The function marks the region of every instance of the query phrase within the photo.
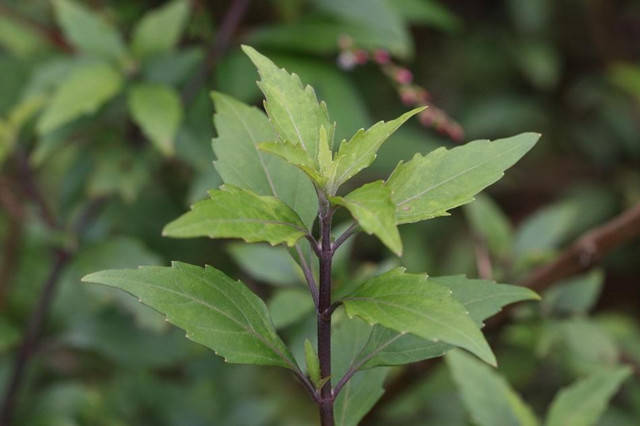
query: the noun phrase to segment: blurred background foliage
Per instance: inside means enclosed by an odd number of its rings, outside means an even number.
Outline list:
[[[635,1],[571,0],[438,1],[434,0],[176,0],[168,3],[158,0],[3,0],[0,4],[0,245],[0,384],[9,383],[18,349],[48,280],[55,282],[51,305],[17,396],[13,425],[314,425],[316,412],[303,390],[283,371],[228,365],[166,324],[161,317],[124,293],[79,283],[83,274],[101,269],[178,261],[213,265],[248,283],[268,303],[280,332],[300,356],[304,337],[312,329],[310,297],[305,296],[301,273],[283,249],[206,240],[168,240],[160,236],[161,227],[221,182],[212,166],[213,108],[208,94],[213,88],[251,104],[258,104],[257,73],[239,49],[240,42],[252,44],[310,84],[327,103],[340,139],[378,120],[397,116],[405,110],[396,82],[371,62],[346,67],[341,37],[349,36],[352,48],[389,53],[396,64],[411,70],[415,84],[427,90],[430,101],[463,127],[465,141],[536,131],[544,134],[536,149],[477,201],[445,218],[401,227],[406,255],[394,259],[375,239],[364,235],[342,249],[335,274],[339,286],[402,263],[411,271],[440,275],[464,273],[516,284],[553,259],[578,236],[640,202],[640,3]],[[640,245],[637,240],[613,251],[594,268],[545,288],[542,303],[518,306],[503,325],[486,329],[501,365],[496,372],[476,371],[464,361],[440,363],[410,371],[411,384],[401,382],[407,371],[399,368],[389,371],[387,394],[362,423],[368,425],[467,425],[478,421],[456,373],[491,382],[498,374],[542,417],[559,389],[608,365],[631,364],[636,375],[626,381],[600,419],[598,425],[637,425],[640,417],[640,281]],[[455,146],[438,125],[424,126],[416,119],[392,137],[362,180],[386,177],[397,162],[441,146]]]

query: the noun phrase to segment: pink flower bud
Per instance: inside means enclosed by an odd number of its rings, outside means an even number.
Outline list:
[[[395,80],[400,84],[410,84],[413,78],[412,72],[405,68],[397,68],[397,69],[394,76]]]
[[[385,50],[381,49],[376,49],[373,54],[374,59],[376,63],[382,65],[386,64],[390,62],[390,57],[389,53]]]
[[[338,45],[341,50],[347,50],[352,48],[353,46],[353,41],[351,37],[347,35],[340,35],[338,39]]]
[[[409,105],[413,105],[417,102],[416,92],[412,87],[404,87],[400,88],[400,97],[403,104],[409,106]]]
[[[355,60],[357,64],[361,65],[365,64],[368,60],[369,56],[368,52],[362,49],[356,49],[354,52]]]

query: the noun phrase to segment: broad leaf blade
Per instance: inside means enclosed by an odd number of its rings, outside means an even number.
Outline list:
[[[387,122],[381,121],[375,124],[366,130],[362,129],[358,130],[354,136],[348,141],[343,141],[340,145],[338,152],[334,161],[335,165],[333,188],[336,189],[341,185],[359,172],[373,163],[376,157],[379,148],[396,130],[410,118],[424,109],[424,107],[420,107],[412,110],[402,115],[396,119]]]
[[[486,243],[490,251],[493,255],[502,259],[508,259],[511,255],[514,239],[514,231],[509,219],[494,201],[488,196],[481,193],[477,196],[475,201],[465,206],[465,213],[472,228],[475,234],[481,237]]]
[[[289,246],[293,246],[297,240],[306,234],[306,230],[301,220],[294,211],[281,201],[273,197],[265,196],[259,196],[252,192],[228,185],[223,185],[220,189],[210,191],[210,199],[201,201],[192,206],[192,210],[165,226],[162,235],[180,238],[199,237],[206,236],[212,238],[240,238],[248,242],[259,242],[264,241],[274,245],[285,243]]]
[[[538,421],[530,407],[524,403],[503,378],[493,369],[460,351],[454,350],[445,357],[453,378],[459,389],[464,403],[475,423],[480,426],[508,425],[513,426],[538,426]]]
[[[450,289],[454,298],[462,304],[476,324],[481,326],[483,321],[501,310],[503,306],[520,301],[540,299],[538,295],[525,287],[500,284],[487,280],[471,279],[461,276],[432,277],[428,279]],[[357,361],[362,364],[364,368],[370,368],[382,365],[396,365],[410,363],[441,356],[453,347],[443,342],[434,342],[409,334],[403,335],[395,331],[377,325],[372,329],[367,345],[362,352],[363,356]]]
[[[105,103],[117,94],[122,85],[122,76],[109,65],[102,63],[93,63],[80,66],[72,71],[65,81],[57,88],[50,102],[39,119],[37,125],[38,132],[43,135],[86,114],[93,114]]]
[[[62,28],[66,39],[85,54],[90,55],[95,55],[109,59],[119,59],[125,52],[124,44],[119,33],[98,15],[76,1],[66,0],[54,0],[53,3],[58,23]]]
[[[141,128],[143,132],[162,153],[168,156],[174,154],[174,140],[182,119],[183,111],[180,98],[176,90],[168,86],[156,84],[138,84],[129,91],[128,104],[130,112],[134,120]]]
[[[616,392],[620,386],[631,374],[631,369],[627,367],[620,367],[615,369],[598,371],[560,391],[555,397],[548,414],[546,426],[589,426],[594,425],[605,410],[610,399]]]
[[[176,0],[158,8],[153,10],[145,14],[134,30],[131,49],[139,57],[144,58],[159,53],[167,51],[174,47],[179,39],[186,23],[189,13],[189,5],[187,1],[183,0]]]
[[[231,363],[270,365],[297,370],[295,362],[282,341],[278,336],[269,317],[267,309],[262,300],[239,282],[233,280],[215,268],[208,266],[203,268],[174,261],[171,267],[142,267],[138,269],[107,270],[84,276],[83,281],[103,284],[125,290],[137,297],[144,303],[165,314],[168,321],[185,330],[189,339],[208,347]]]
[[[342,206],[348,209],[365,232],[376,235],[385,245],[397,255],[401,257],[402,251],[402,242],[396,225],[395,214],[395,206],[392,202],[389,190],[382,181],[377,181],[361,186],[344,197],[331,197],[331,202]]]
[[[408,162],[399,164],[388,179],[387,184],[392,192],[392,198],[397,207],[397,223],[410,223],[448,214],[448,210],[465,204],[473,200],[473,196],[502,177],[503,173],[533,147],[540,135],[535,133],[524,133],[513,137],[494,141],[482,140],[471,142],[465,145],[451,149],[439,148],[424,156],[417,154]]]
[[[496,364],[495,357],[478,327],[469,316],[464,306],[452,297],[451,290],[429,279],[423,274],[408,274],[400,267],[367,281],[353,293],[343,299],[346,311],[352,318],[355,314],[371,324],[378,324],[402,333],[409,333],[436,342],[440,341],[469,350],[484,361],[492,365]]]
[[[259,145],[259,149],[263,151],[277,156],[284,160],[288,163],[297,167],[301,170],[315,182],[320,186],[324,186],[325,182],[325,179],[318,170],[314,161],[306,150],[303,149],[301,145],[292,143],[287,141],[283,141],[279,142],[264,142]]]
[[[214,121],[218,137],[213,139],[212,146],[217,159],[213,164],[225,183],[247,189],[261,195],[271,195],[282,200],[298,213],[305,224],[310,227],[317,213],[317,197],[313,186],[301,171],[277,157],[261,151],[258,147],[263,142],[276,140],[277,136],[273,130],[266,115],[258,109],[247,105],[221,93],[213,92],[212,97],[216,111]]]
[[[301,146],[315,162],[318,154],[318,139],[322,126],[327,131],[332,130],[334,126],[330,122],[326,106],[318,102],[314,90],[309,86],[304,86],[296,74],[289,74],[286,70],[279,68],[270,60],[249,46],[243,46],[243,49],[258,69],[261,78],[259,85],[266,98],[265,107],[275,129],[281,139]],[[332,134],[329,140],[333,139]]]

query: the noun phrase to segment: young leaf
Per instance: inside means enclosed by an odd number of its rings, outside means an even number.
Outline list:
[[[365,232],[369,234],[374,234],[391,250],[400,257],[402,253],[402,242],[396,225],[395,214],[395,205],[392,203],[389,189],[385,186],[383,181],[376,181],[362,186],[343,197],[330,197],[332,203],[343,206],[348,209]]]
[[[303,149],[301,145],[285,141],[281,142],[264,142],[259,145],[259,149],[263,151],[277,156],[283,159],[289,163],[297,167],[305,173],[315,182],[320,186],[324,186],[326,180],[320,173],[314,161],[306,150]]]
[[[508,425],[515,426],[538,426],[538,421],[531,409],[496,371],[460,351],[455,350],[446,355],[447,364],[460,391],[463,401],[475,424],[482,426]]]
[[[396,130],[410,118],[424,109],[426,107],[420,107],[412,110],[402,115],[396,119],[387,122],[381,121],[375,124],[365,131],[364,129],[359,129],[349,141],[342,141],[335,159],[333,183],[331,183],[332,193],[341,185],[359,172],[373,163],[376,157],[379,148]]]
[[[449,214],[448,210],[473,201],[473,196],[499,179],[503,173],[533,147],[540,135],[535,133],[524,133],[513,137],[494,141],[482,140],[471,142],[465,145],[451,149],[439,148],[424,156],[417,154],[408,162],[399,164],[388,179],[387,184],[391,190],[393,200],[397,207],[397,219],[399,224],[415,222]]]
[[[307,372],[313,384],[318,388],[318,384],[320,383],[321,379],[320,369],[318,356],[313,346],[309,340],[305,339],[304,345],[305,351],[305,359],[307,368]]]
[[[232,279],[213,267],[208,266],[204,268],[179,262],[173,262],[171,267],[142,267],[134,269],[107,270],[90,274],[84,277],[82,281],[103,284],[122,289],[138,297],[140,301],[165,314],[168,321],[185,330],[188,338],[211,349],[231,363],[255,364],[278,366],[298,371],[292,356],[276,333],[264,302],[241,283]]]
[[[82,65],[74,70],[57,89],[45,110],[38,120],[37,127],[39,134],[43,135],[83,115],[95,113],[103,104],[116,95],[122,85],[122,76],[110,66],[104,63],[92,63],[90,64]]]
[[[265,108],[277,133],[282,140],[301,146],[315,163],[318,155],[318,140],[322,126],[326,130],[333,131],[333,125],[330,121],[326,106],[317,100],[314,90],[309,86],[304,86],[296,74],[289,74],[286,70],[279,68],[270,60],[249,46],[242,46],[243,50],[249,57],[257,68],[261,78],[259,85],[266,98]],[[330,142],[333,138],[333,132],[327,137]]]
[[[303,173],[281,159],[258,150],[259,143],[275,140],[277,137],[264,113],[258,109],[247,105],[221,93],[213,92],[212,97],[216,111],[214,121],[218,137],[213,139],[212,146],[217,159],[213,164],[225,183],[234,185],[254,192],[260,195],[271,195],[282,200],[298,213],[305,224],[310,227],[317,213],[317,197],[313,186]]]
[[[576,382],[558,393],[552,403],[547,417],[546,426],[589,426],[594,425],[605,410],[610,399],[616,392],[620,386],[631,374],[631,369],[625,366],[612,369],[605,369]]]
[[[289,246],[293,246],[297,240],[306,234],[305,226],[295,212],[281,201],[273,197],[267,196],[259,196],[253,192],[229,185],[223,185],[220,189],[209,191],[210,199],[201,201],[193,205],[191,210],[165,226],[163,235],[171,237],[183,238],[207,236],[211,238],[240,238],[248,242],[259,242],[264,241],[274,245],[285,243]]]
[[[430,277],[429,280],[450,289],[454,298],[463,305],[475,323],[481,326],[483,321],[498,312],[503,306],[520,301],[526,300],[539,299],[538,295],[524,287],[501,284],[486,280],[469,279],[461,275],[456,276]],[[364,368],[370,368],[382,365],[396,365],[410,363],[441,356],[453,347],[441,342],[435,342],[421,338],[411,334],[404,334],[376,325],[371,331],[366,345],[357,361]]]
[[[464,306],[452,297],[452,291],[428,278],[425,274],[406,274],[403,268],[397,268],[365,282],[353,293],[342,300],[349,317],[358,316],[372,324],[378,324],[402,333],[410,333],[425,339],[440,341],[469,350],[484,361],[492,365],[496,364],[495,357],[480,330],[468,314]]]
[[[141,128],[143,132],[164,155],[172,155],[174,151],[174,140],[182,119],[183,111],[179,95],[174,89],[168,86],[156,84],[139,84],[132,87],[128,97],[128,104],[130,112],[134,120]]]
[[[595,269],[586,274],[573,277],[569,279],[557,283],[544,293],[541,308],[543,312],[552,312],[560,314],[585,314],[594,306],[598,299],[601,292],[604,279],[603,270]]]
[[[144,15],[134,30],[131,48],[134,54],[142,58],[170,50],[178,41],[186,23],[189,13],[189,5],[187,1],[181,0],[175,0],[161,7],[151,11]]]
[[[96,55],[108,59],[118,59],[124,54],[125,50],[124,44],[119,33],[99,16],[76,1],[68,0],[54,0],[53,3],[58,23],[62,28],[66,39],[85,54],[90,55]]]

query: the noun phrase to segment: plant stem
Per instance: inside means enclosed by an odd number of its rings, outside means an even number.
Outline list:
[[[321,247],[319,259],[319,297],[317,311],[317,343],[321,377],[325,378],[331,376],[331,273],[333,251],[331,239],[331,226],[332,212],[329,207],[328,202],[322,199],[319,216],[321,239]],[[321,388],[319,407],[322,426],[334,426],[333,399],[331,379]]]

